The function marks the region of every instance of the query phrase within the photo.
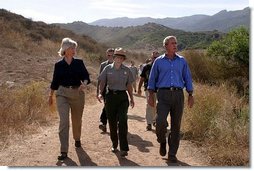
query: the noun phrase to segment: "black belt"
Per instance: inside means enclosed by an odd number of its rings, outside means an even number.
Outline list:
[[[127,91],[125,90],[112,90],[108,89],[109,94],[110,93],[117,94],[122,93]]]
[[[76,89],[80,87],[78,86],[63,86],[63,87],[71,89]]]
[[[163,87],[158,89],[163,89],[173,91],[182,90],[182,88],[176,87]]]

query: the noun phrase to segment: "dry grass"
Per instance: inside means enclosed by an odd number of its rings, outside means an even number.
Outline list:
[[[19,135],[31,134],[37,131],[40,126],[46,125],[50,123],[49,121],[57,116],[52,112],[51,112],[47,102],[47,84],[43,82],[31,82],[22,88],[16,89],[9,89],[3,85],[0,90],[1,97],[0,98],[0,119],[1,117],[0,124],[0,146],[8,142],[7,140],[14,136]]]
[[[23,87],[19,87],[11,88],[6,85],[2,85],[0,89],[0,141],[0,151],[7,146],[8,146],[9,140],[15,137],[19,137],[21,138],[25,135],[34,133],[38,131],[42,127],[53,123],[52,121],[58,118],[55,99],[53,105],[49,107],[48,105],[49,83],[43,82],[36,82],[32,81]],[[91,85],[86,91],[85,96],[85,105],[92,105],[96,99],[95,94],[95,86]]]
[[[228,91],[228,87],[224,85],[216,86],[209,86],[196,83],[195,86],[195,106],[191,109],[185,108],[185,112],[183,122],[183,130],[185,133],[185,138],[195,141],[198,144],[204,147],[207,153],[211,158],[211,164],[219,166],[247,166],[249,163],[249,104],[245,102],[245,100],[238,97],[235,93]]]

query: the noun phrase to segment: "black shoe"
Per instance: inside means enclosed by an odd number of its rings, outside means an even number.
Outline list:
[[[65,152],[61,152],[61,154],[62,155],[58,156],[58,160],[63,160],[67,158],[67,153]]]
[[[166,143],[160,143],[160,154],[161,156],[165,156],[166,154]]]
[[[126,151],[122,151],[121,149],[120,153],[120,157],[121,156],[123,157],[128,156],[128,152]]]
[[[99,126],[99,130],[100,128],[103,132],[107,132],[107,130],[106,125],[100,124]]]
[[[152,125],[150,124],[148,124],[146,128],[147,132],[148,131],[152,130]]]
[[[174,155],[170,155],[169,154],[168,159],[171,163],[177,163],[178,160],[176,156]]]
[[[117,148],[111,147],[111,152],[116,153],[117,152]]]
[[[79,141],[75,141],[75,147],[78,147],[76,148],[81,147],[81,142]]]
[[[153,126],[156,127],[156,122],[153,122]]]

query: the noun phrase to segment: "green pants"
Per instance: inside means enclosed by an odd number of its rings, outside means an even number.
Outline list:
[[[105,106],[106,112],[108,119],[110,131],[110,137],[114,148],[117,148],[118,144],[118,136],[119,138],[120,146],[120,150],[123,151],[129,151],[127,136],[128,130],[127,119],[127,115],[129,104],[128,96],[125,90],[117,93],[112,92],[108,92],[106,95]]]

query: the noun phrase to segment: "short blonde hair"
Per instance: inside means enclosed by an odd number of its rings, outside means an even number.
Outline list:
[[[168,43],[170,39],[175,39],[177,41],[176,37],[174,36],[167,36],[163,41],[163,45],[164,47],[167,46]]]
[[[66,50],[71,47],[77,48],[78,45],[77,42],[76,42],[70,38],[66,37],[67,38],[63,38],[62,41],[60,50],[58,52],[59,56],[64,56],[65,52],[65,50]]]

